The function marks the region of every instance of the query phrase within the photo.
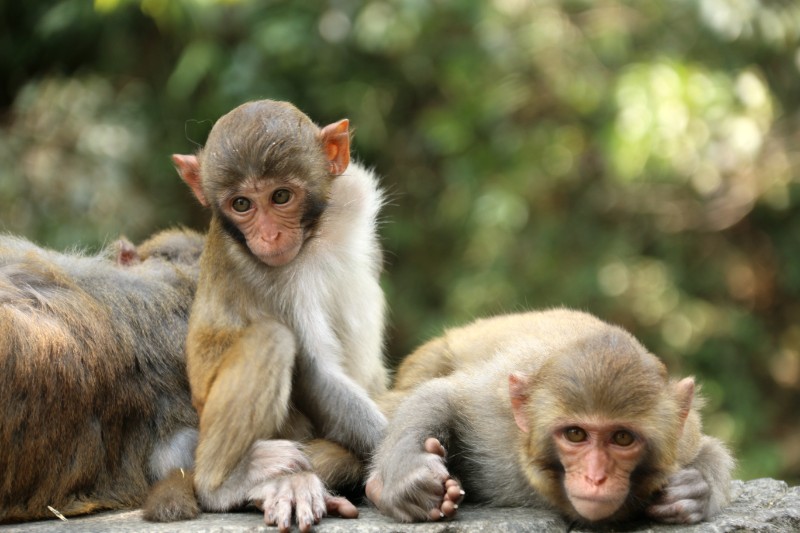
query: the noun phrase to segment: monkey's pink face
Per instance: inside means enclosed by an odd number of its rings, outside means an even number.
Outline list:
[[[304,210],[306,192],[304,188],[295,183],[275,180],[269,180],[248,184],[244,184],[222,202],[222,209],[227,218],[235,224],[244,236],[251,252],[266,265],[275,267],[288,264],[297,256],[306,238],[305,230],[301,222]]]
[[[644,449],[644,443],[634,432],[619,424],[600,422],[588,423],[584,422],[576,425],[567,425],[555,432],[554,438],[565,472],[564,483],[568,499],[577,512],[588,521],[597,521],[611,517],[624,503],[630,491],[630,476],[642,457]]]

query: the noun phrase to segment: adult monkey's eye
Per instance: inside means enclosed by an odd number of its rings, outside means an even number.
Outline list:
[[[291,199],[292,195],[291,191],[287,189],[278,189],[273,193],[272,198],[273,203],[280,205],[287,203]]]
[[[567,428],[564,432],[564,435],[567,440],[574,443],[582,442],[586,440],[587,436],[586,432],[582,429],[578,427]]]
[[[245,212],[249,210],[251,206],[251,202],[247,198],[241,197],[236,197],[232,203],[232,207],[236,212],[241,213]]]

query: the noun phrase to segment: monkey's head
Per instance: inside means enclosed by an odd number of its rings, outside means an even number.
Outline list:
[[[694,396],[694,381],[690,377],[675,383],[668,379],[664,365],[649,353],[627,332],[614,328],[611,332],[584,339],[551,358],[539,369],[531,374],[512,374],[509,378],[512,409],[516,423],[524,434],[520,457],[523,468],[532,486],[551,503],[572,519],[590,523],[623,520],[640,511],[676,469],[681,439]]]
[[[197,232],[183,228],[175,228],[162,231],[150,237],[136,248],[136,253],[143,262],[152,259],[160,259],[172,263],[176,263],[191,266],[197,266],[204,246],[204,236]]]
[[[107,250],[108,256],[121,266],[135,266],[147,261],[152,262],[157,261],[171,264],[181,267],[198,267],[205,240],[203,234],[184,228],[172,228],[155,234],[137,246],[123,236],[112,243]]]
[[[174,155],[173,160],[180,174],[203,205],[211,208],[213,216],[217,217],[223,230],[232,240],[244,246],[262,263],[274,267],[285,265],[295,258],[317,224],[326,206],[332,179],[345,171],[349,163],[349,122],[344,119],[320,129],[304,114],[290,103],[262,100],[244,104],[225,115],[216,122],[203,149],[196,156]]]

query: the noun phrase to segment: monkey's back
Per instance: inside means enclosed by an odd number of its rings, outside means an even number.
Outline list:
[[[399,367],[396,376],[395,390],[407,391],[425,381],[463,371],[470,372],[480,376],[493,367],[512,368],[519,365],[519,359],[525,359],[528,366],[533,362],[540,365],[549,354],[555,353],[566,344],[574,342],[581,336],[589,336],[603,329],[612,327],[590,314],[564,308],[556,308],[550,310],[501,315],[477,320],[465,326],[449,329],[441,336],[426,343],[406,358]]]
[[[90,257],[44,250],[22,239],[2,237],[0,243],[0,403],[4,411],[0,424],[0,472],[4,472],[0,490],[0,522],[52,517],[48,505],[69,516],[106,508],[132,507],[142,501],[150,481],[147,464],[154,442],[177,426],[195,423],[183,368],[183,340],[195,281],[190,273],[160,262],[121,267],[105,256]]]

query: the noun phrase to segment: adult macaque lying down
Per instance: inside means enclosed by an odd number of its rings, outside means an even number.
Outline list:
[[[667,523],[694,523],[713,516],[727,503],[733,459],[720,441],[702,434],[694,379],[670,380],[664,365],[629,333],[585,313],[561,309],[489,318],[448,332],[418,349],[400,366],[391,400],[394,411],[387,437],[377,451],[367,485],[367,495],[381,512],[403,522],[431,520],[454,516],[462,497],[494,506],[552,506],[568,519],[587,524],[623,521],[645,516]]]
[[[135,247],[123,238],[96,256],[50,251],[21,238],[0,235],[0,523],[55,518],[55,511],[69,517],[100,510],[135,508],[143,502],[151,483],[173,468],[191,468],[198,418],[191,404],[183,354],[189,311],[197,283],[198,263],[204,240],[202,235],[187,230],[168,230]]]

